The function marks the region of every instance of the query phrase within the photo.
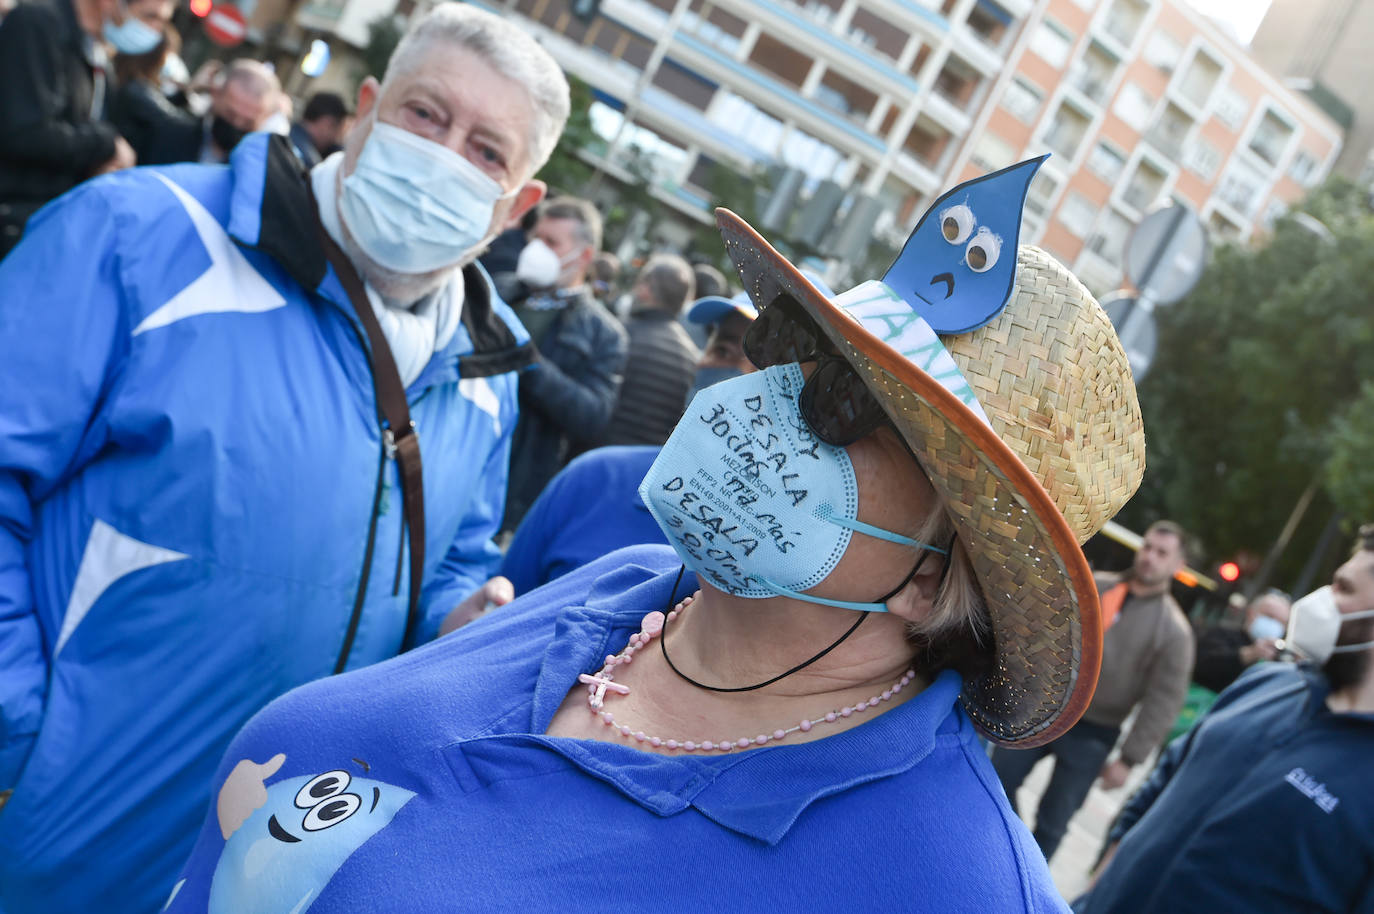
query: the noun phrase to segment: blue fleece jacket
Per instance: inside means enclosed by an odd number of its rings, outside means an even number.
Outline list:
[[[557,580],[454,634],[389,662],[297,689],[265,709],[234,739],[214,778],[207,819],[167,914],[258,912],[574,911],[602,909],[676,912],[728,908],[817,912],[910,911],[977,914],[1064,911],[1039,851],[1011,809],[967,718],[957,706],[960,678],[944,672],[923,692],[851,729],[821,740],[707,757],[657,755],[617,743],[549,737],[543,734],[580,673],[598,670],[606,653],[621,650],[645,613],[666,605],[680,561],[667,546],[625,549]]]
[[[551,481],[524,517],[502,561],[501,573],[512,581],[516,593],[521,595],[622,547],[650,543],[666,545],[666,537],[637,493],[639,486],[661,449],[657,446],[614,446],[595,449],[576,458]]]
[[[243,140],[228,165],[133,169],[85,183],[38,213],[18,247],[0,265],[0,790],[14,789],[0,816],[0,909],[7,913],[155,910],[192,844],[206,784],[231,737],[255,711],[296,684],[396,655],[409,625],[419,641],[432,637],[445,613],[491,574],[500,556],[490,541],[502,509],[523,330],[475,267],[466,272],[462,325],[408,390],[423,457],[427,548],[418,617],[408,618],[409,580],[396,468],[383,446],[368,350],[352,307],[317,241],[305,182],[287,141],[259,134]]]
[[[1371,762],[1374,758],[1374,715],[1333,713],[1324,705],[1329,686],[1319,671],[1282,664],[1262,664],[1251,668],[1223,692],[1204,719],[1168,747],[1148,780],[1127,805],[1110,836],[1121,845],[1093,891],[1074,905],[1079,914],[1263,912],[1374,912],[1374,790],[1371,786]]]

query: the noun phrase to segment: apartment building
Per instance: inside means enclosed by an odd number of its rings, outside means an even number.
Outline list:
[[[1121,255],[1129,232],[1148,209],[1174,199],[1191,205],[1220,239],[1248,239],[1326,175],[1340,149],[1341,128],[1306,98],[1263,70],[1242,47],[1179,0],[599,0],[473,0],[489,10],[519,19],[567,70],[593,89],[592,122],[600,139],[585,154],[604,175],[593,190],[604,200],[616,183],[647,177],[660,207],[637,225],[636,237],[681,248],[711,220],[712,185],[723,169],[756,177],[784,196],[780,211],[803,209],[809,216],[798,240],[831,260],[831,279],[845,279],[843,266],[894,250],[937,194],[957,182],[1045,151],[1054,153],[1030,189],[1023,238],[1059,255],[1099,294],[1121,286]],[[358,44],[365,40],[364,24],[381,12],[411,13],[412,0],[306,0],[297,22]],[[348,57],[340,54],[332,75],[347,71]]]
[[[1123,250],[1131,229],[1152,207],[1177,200],[1191,206],[1219,240],[1243,240],[1260,231],[1328,174],[1341,148],[1341,128],[1305,95],[1285,86],[1216,26],[1179,0],[1042,0],[1029,16],[987,105],[975,120],[968,143],[954,162],[950,181],[961,180],[1044,151],[1053,153],[1030,190],[1023,237],[1055,253],[1098,294],[1121,287]]]

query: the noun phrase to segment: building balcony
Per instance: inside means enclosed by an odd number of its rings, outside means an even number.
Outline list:
[[[1185,134],[1169,129],[1161,125],[1157,125],[1147,130],[1145,134],[1145,139],[1172,161],[1181,161],[1183,157],[1183,144]]]

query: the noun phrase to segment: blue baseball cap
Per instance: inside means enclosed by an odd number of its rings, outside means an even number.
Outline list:
[[[747,292],[742,291],[731,297],[709,296],[701,298],[694,302],[688,313],[687,318],[690,322],[703,325],[714,325],[720,323],[728,314],[737,313],[752,321],[758,317],[758,311]],[[802,275],[823,295],[828,298],[833,297],[833,290],[815,273],[809,270],[801,270]]]

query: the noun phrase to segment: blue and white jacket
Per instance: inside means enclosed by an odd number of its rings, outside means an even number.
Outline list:
[[[384,454],[367,345],[353,308],[319,246],[306,183],[285,141],[258,134],[239,144],[230,165],[136,169],[84,184],[43,210],[0,270],[0,791],[14,790],[0,814],[0,911],[157,910],[205,814],[206,787],[231,736],[259,707],[299,684],[396,655],[407,627],[408,579],[397,468]],[[418,641],[432,638],[443,615],[485,580],[500,558],[490,539],[501,517],[516,408],[516,371],[528,362],[527,335],[476,266],[466,269],[462,327],[408,388],[423,455],[427,542]]]

